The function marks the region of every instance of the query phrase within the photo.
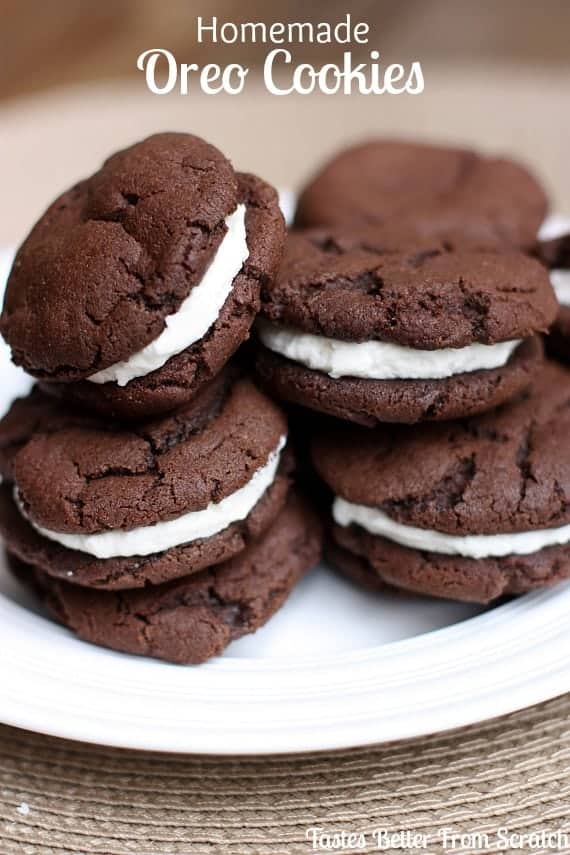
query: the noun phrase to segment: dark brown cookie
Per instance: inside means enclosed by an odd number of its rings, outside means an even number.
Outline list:
[[[504,367],[461,374],[439,380],[370,380],[350,377],[335,379],[273,353],[265,348],[261,348],[257,361],[257,372],[262,385],[272,394],[285,401],[303,406],[345,420],[371,427],[383,422],[410,424],[422,421],[441,421],[483,413],[509,400],[529,384],[542,362],[542,346],[539,336],[525,341],[518,347]]]
[[[570,545],[545,548],[530,555],[511,555],[500,558],[472,559],[411,549],[381,537],[374,537],[361,528],[334,526],[332,533],[334,545],[327,550],[329,559],[348,578],[368,590],[385,590],[387,586],[400,588],[414,593],[454,600],[486,604],[506,595],[518,595],[558,583],[570,578]]]
[[[511,160],[483,157],[472,151],[399,141],[375,140],[345,150],[330,161],[305,188],[299,200],[296,216],[296,226],[311,226],[377,222],[412,237],[447,237],[458,234],[474,239],[526,248],[533,245],[549,205],[544,190],[525,168]]]
[[[200,386],[216,375],[247,335],[259,306],[259,288],[272,277],[280,260],[285,230],[275,191],[256,177],[237,173],[219,151],[198,138],[187,134],[159,134],[110,157],[98,172],[57,199],[33,229],[17,255],[8,284],[0,328],[11,347],[15,362],[43,381],[67,384],[62,393],[100,410],[131,418],[163,412],[190,400]],[[114,382],[98,385],[85,378],[132,356],[154,340],[165,329],[165,318],[175,312],[202,278],[228,230],[224,221],[241,202],[246,205],[247,257],[217,320],[202,339],[169,360],[164,366],[121,387]]]
[[[453,536],[512,534],[558,528],[570,524],[570,454],[565,453],[570,432],[570,370],[554,363],[545,363],[529,390],[512,403],[482,417],[435,425],[380,427],[372,431],[329,421],[315,436],[312,455],[315,468],[333,493],[351,503],[379,510],[396,523]],[[520,593],[570,576],[570,545],[547,547],[529,554],[474,559],[410,548],[355,524],[346,526],[331,524],[334,559],[347,574],[373,585],[374,574],[385,583],[432,595],[487,603],[504,593]]]
[[[36,385],[27,397],[18,399],[14,402],[9,411],[0,421],[0,477],[4,480],[13,481],[13,461],[18,451],[31,437],[35,432],[50,432],[70,425],[71,419],[75,418],[78,424],[91,424],[95,422],[94,418],[80,411],[63,410],[55,400],[50,400]]]
[[[17,454],[14,463],[14,478],[22,504],[30,518],[38,525],[60,532],[88,534],[115,529],[127,530],[171,519],[207,507],[210,502],[219,502],[242,487],[267,460],[288,430],[283,413],[246,378],[232,386],[217,415],[196,427],[193,407],[187,406],[188,420],[182,410],[154,425],[114,431],[74,426],[54,432],[34,435]]]
[[[428,358],[433,351],[522,340],[505,364],[497,368],[479,369],[435,379],[377,379],[345,375],[333,378],[323,370],[269,350],[266,326],[258,362],[258,373],[266,387],[285,400],[369,426],[381,421],[412,423],[421,420],[442,420],[481,413],[503,403],[527,386],[543,355],[535,333],[547,331],[559,308],[544,265],[516,251],[502,251],[425,241],[408,247],[398,237],[385,241],[371,228],[323,229],[289,235],[284,260],[274,284],[262,290],[262,315],[271,326],[345,343],[382,342],[416,350]]]
[[[354,552],[341,548],[330,534],[324,541],[323,554],[324,559],[333,569],[340,571],[342,575],[361,588],[372,593],[395,593],[400,590],[383,581],[379,575],[372,571],[367,560]]]
[[[11,489],[0,485],[0,532],[9,549],[22,560],[35,566],[51,577],[65,580],[79,586],[109,590],[129,589],[143,587],[148,584],[159,585],[170,580],[195,573],[224,561],[242,551],[263,533],[283,507],[291,483],[292,458],[286,453],[275,480],[246,518],[229,526],[217,534],[150,555],[101,559],[86,553],[67,548],[40,535],[24,518],[15,504]]]
[[[124,425],[108,417],[103,420],[83,408],[71,406],[62,406],[57,397],[51,394],[53,386],[35,385],[27,396],[15,400],[8,412],[0,421],[0,474],[4,480],[13,481],[13,462],[17,453],[34,435],[55,433],[72,428],[88,428],[112,433],[123,430]],[[128,435],[138,430],[142,436],[151,436],[158,449],[164,447],[168,437],[179,435],[183,436],[182,424],[188,435],[204,426],[219,412],[232,383],[244,372],[239,362],[232,361],[219,375],[203,386],[193,400],[178,412],[158,418],[144,420],[129,430]]]
[[[344,241],[339,230],[292,233],[287,240],[283,262],[276,280],[262,291],[262,313],[270,322],[322,336],[353,342],[379,340],[419,349],[461,348],[476,342],[490,344],[546,331],[556,316],[558,306],[547,272],[539,262],[515,251],[485,251],[458,245],[448,246],[436,241],[396,250],[392,243],[372,242],[368,229],[361,235],[353,228]]]
[[[564,454],[570,432],[570,370],[548,361],[537,374],[530,389],[509,405],[480,417],[439,424],[397,427],[381,426],[372,431],[341,423],[327,423],[327,429],[317,434],[312,447],[313,461],[319,474],[335,494],[355,503],[378,508],[398,522],[452,534],[488,534],[556,527],[570,522],[570,453]]]
[[[19,402],[0,426],[0,444],[5,438],[5,456],[26,516],[37,526],[66,534],[95,534],[111,531],[126,531],[170,520],[219,502],[245,485],[276,449],[288,429],[282,412],[246,379],[238,380],[228,391],[224,375],[204,389],[195,401],[168,417],[124,429],[104,423],[76,424],[75,415],[54,411],[53,402],[36,392],[28,401]],[[224,560],[242,549],[251,538],[256,537],[270,524],[285,500],[293,460],[285,450],[275,479],[243,521],[234,523],[213,535],[145,556],[99,558],[66,547],[39,534],[17,509],[8,486],[3,488],[0,515],[0,528],[12,552],[48,573],[72,579],[77,584],[98,587],[133,587],[185,575]],[[22,418],[19,436],[13,427],[14,412]],[[44,412],[38,415],[42,400],[47,403]]]
[[[57,581],[34,568],[16,561],[15,570],[19,578],[36,589],[48,608],[55,617],[85,640],[120,651],[154,657],[182,664],[197,664],[221,653],[230,642],[259,628],[279,609],[302,574],[319,560],[321,544],[320,527],[312,512],[296,498],[291,499],[262,537],[237,556],[214,568],[155,588],[149,586],[141,590],[117,592],[94,591]]]

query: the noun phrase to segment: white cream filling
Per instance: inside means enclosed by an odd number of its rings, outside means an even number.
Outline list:
[[[114,530],[85,535],[56,532],[39,526],[24,512],[16,490],[15,497],[20,510],[36,531],[48,539],[59,543],[67,548],[87,553],[101,559],[151,555],[198,539],[211,537],[236,522],[245,519],[275,479],[282,449],[286,443],[286,436],[282,436],[277,447],[269,456],[265,465],[257,470],[245,485],[217,503],[210,503],[205,509],[188,513],[174,519],[129,530]]]
[[[165,318],[165,327],[158,337],[147,346],[124,361],[119,362],[88,377],[89,381],[99,384],[114,382],[121,386],[127,385],[132,379],[146,375],[161,368],[169,359],[185,350],[205,335],[216,320],[232,288],[234,279],[240,271],[249,254],[245,223],[246,206],[241,203],[225,221],[228,230],[200,283],[194,287],[175,313]]]
[[[454,536],[436,531],[398,523],[376,508],[351,503],[340,497],[335,497],[332,510],[333,516],[338,524],[345,527],[355,523],[374,535],[378,535],[409,548],[448,555],[455,555],[475,559],[513,555],[526,555],[537,552],[546,547],[567,544],[570,540],[570,524],[556,528],[506,534]]]
[[[570,306],[570,270],[560,269],[554,269],[550,271],[550,279],[558,300],[561,305]]]
[[[375,380],[408,379],[440,379],[458,374],[496,368],[505,365],[521,340],[514,340],[488,345],[477,343],[461,348],[444,348],[437,350],[420,350],[382,341],[368,341],[360,343],[346,342],[312,334],[286,327],[276,327],[263,320],[257,326],[262,343],[271,350],[289,359],[326,374],[333,378],[352,377]]]
[[[554,269],[550,271],[550,279],[558,300],[561,305],[570,306],[570,270],[564,269]],[[538,237],[542,240],[552,240],[566,233],[570,232],[570,219],[554,215],[547,218],[541,227]]]
[[[570,218],[554,214],[547,217],[542,224],[537,235],[539,240],[552,240],[570,231]]]

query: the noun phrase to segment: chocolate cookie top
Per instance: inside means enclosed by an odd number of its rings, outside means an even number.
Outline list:
[[[375,140],[345,150],[330,161],[306,187],[299,200],[295,225],[304,226],[375,222],[397,226],[407,235],[441,236],[458,230],[467,237],[496,241],[526,248],[533,244],[548,207],[546,195],[540,185],[524,167],[507,159],[484,158],[472,151],[398,141]]]
[[[437,241],[403,249],[364,228],[362,233],[353,228],[344,235],[337,229],[292,233],[287,240],[284,260],[275,282],[262,290],[262,314],[274,323],[291,326],[315,334],[348,341],[382,340],[423,349],[466,346],[474,342],[489,344],[515,338],[524,338],[537,331],[545,331],[557,315],[557,303],[547,272],[539,262],[516,251],[493,252],[460,246],[452,247]]]
[[[566,453],[570,431],[570,371],[554,363],[548,363],[538,372],[530,389],[516,401],[484,416],[459,421],[410,427],[381,426],[373,430],[337,423],[328,425],[313,441],[313,460],[318,472],[334,493],[354,503],[378,508],[398,522],[457,535],[513,532],[561,526],[570,523],[570,453]]]
[[[165,327],[165,317],[175,312],[200,280],[227,232],[225,219],[241,202],[247,205],[246,226],[249,256],[242,269],[261,280],[278,261],[283,226],[275,192],[257,178],[236,173],[227,159],[215,148],[194,135],[169,133],[153,136],[109,158],[98,172],[60,196],[47,210],[19,250],[8,283],[0,329],[12,349],[14,361],[36,376],[46,380],[71,381],[86,377],[133,355],[157,337]],[[256,216],[257,209],[267,208],[267,216]]]
[[[56,401],[49,398],[36,386],[27,397],[18,399],[14,402],[9,411],[0,421],[0,478],[9,482],[13,480],[13,461],[18,451],[31,437],[35,432],[42,431],[49,432],[70,423],[71,413],[64,410],[57,405]],[[78,424],[93,421],[89,416],[77,411],[76,416]]]
[[[35,385],[27,396],[15,400],[7,413],[0,421],[0,476],[9,482],[13,481],[13,463],[18,452],[34,435],[56,433],[73,427],[116,432],[121,430],[121,423],[108,417],[103,420],[83,408],[61,403],[52,393],[53,386]],[[204,387],[192,402],[181,411],[159,419],[142,419],[137,427],[146,435],[147,431],[169,435],[168,424],[174,426],[180,418],[191,428],[198,429],[218,412],[231,383],[237,378],[242,369],[236,364],[231,364]]]
[[[81,426],[63,421],[50,432],[36,433],[17,453],[13,462],[14,478],[25,512],[37,525],[60,532],[93,533],[115,529],[131,529],[170,519],[208,506],[210,502],[218,502],[244,485],[260,467],[264,466],[287,429],[283,413],[247,379],[241,379],[223,396],[220,388],[172,415],[154,422],[121,429],[103,424]]]

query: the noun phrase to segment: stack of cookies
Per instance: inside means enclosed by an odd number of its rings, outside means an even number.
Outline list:
[[[508,160],[484,158],[470,151],[379,141],[345,151],[325,167],[303,191],[276,281],[263,289],[257,368],[262,385],[283,400],[314,411],[311,450],[313,467],[324,486],[328,557],[333,565],[368,590],[391,586],[418,593],[481,603],[554,583],[570,576],[570,369],[544,360],[543,336],[556,321],[557,353],[564,352],[566,309],[560,310],[547,268],[569,267],[569,237],[539,243],[538,234],[547,212],[547,198],[541,186],[522,166]]]
[[[20,248],[9,279],[0,326],[15,361],[38,381],[28,398],[18,400],[0,424],[0,527],[15,574],[35,589],[53,615],[83,638],[119,650],[188,663],[200,662],[222,651],[230,641],[259,627],[278,609],[297,580],[320,556],[320,528],[315,516],[292,489],[294,463],[284,411],[253,384],[241,347],[259,310],[261,288],[270,288],[283,252],[284,226],[275,191],[255,176],[238,173],[219,151],[198,138],[183,134],[160,134],[112,156],[96,174],[67,191],[50,206]]]
[[[37,592],[54,616],[85,639],[123,651],[188,663],[202,662],[266,621],[321,552],[321,519],[325,520],[328,559],[337,569],[369,591],[393,587],[428,595],[485,603],[570,577],[570,369],[544,359],[544,335],[553,353],[570,355],[569,309],[558,306],[568,284],[569,236],[540,233],[548,208],[545,192],[525,168],[508,160],[483,157],[471,151],[381,141],[347,150],[325,167],[301,194],[294,225],[287,238],[275,191],[255,176],[238,173],[218,150],[190,134],[159,134],[113,156],[93,176],[62,195],[45,213],[22,246],[11,269],[0,326],[15,361],[38,381],[28,397],[17,401],[0,424],[0,527],[14,573]],[[300,430],[295,447],[310,458],[313,485],[302,468],[314,509],[293,483],[296,466],[285,409],[293,405]],[[255,347],[243,347],[256,320]]]

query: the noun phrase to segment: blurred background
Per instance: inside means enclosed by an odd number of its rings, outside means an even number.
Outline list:
[[[570,211],[569,147],[570,137],[570,2],[564,0],[376,0],[368,2],[263,2],[259,0],[210,0],[196,3],[187,0],[0,0],[0,155],[2,159],[4,204],[0,213],[0,244],[18,241],[51,198],[72,181],[94,170],[107,153],[155,130],[178,129],[197,132],[218,145],[241,169],[253,169],[280,186],[298,187],[327,155],[347,143],[376,134],[400,135],[471,144],[490,150],[511,153],[527,161],[548,185],[555,207]],[[348,10],[355,20],[366,20],[371,27],[370,45],[352,48],[355,59],[366,60],[370,49],[379,49],[382,63],[422,61],[426,90],[421,96],[272,96],[265,91],[259,70],[270,45],[198,45],[196,38],[197,15],[227,21],[331,21],[342,19]],[[150,95],[136,66],[137,55],[148,48],[167,48],[182,62],[238,62],[252,67],[245,90],[240,96]],[[308,61],[317,65],[341,59],[343,46],[293,46],[295,62]]]

